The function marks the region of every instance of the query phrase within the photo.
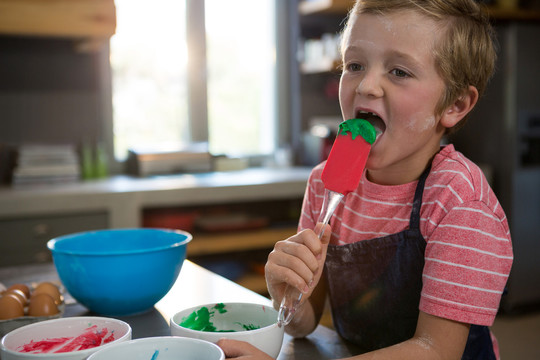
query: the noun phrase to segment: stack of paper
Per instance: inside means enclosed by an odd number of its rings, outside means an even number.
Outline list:
[[[144,176],[185,173],[196,173],[212,171],[213,167],[213,157],[208,151],[206,143],[194,143],[189,146],[172,148],[168,147],[154,148],[133,148],[128,151],[128,157],[127,164],[128,172],[135,175]]]
[[[80,167],[77,152],[74,146],[68,145],[24,145],[19,148],[17,164],[13,174],[13,184],[21,184],[51,182],[57,182],[74,181],[80,179]]]

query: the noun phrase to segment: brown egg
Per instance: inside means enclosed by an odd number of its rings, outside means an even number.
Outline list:
[[[18,299],[23,307],[26,306],[28,299],[24,293],[21,290],[17,289],[9,289],[11,290],[7,290],[4,295],[11,294],[18,298]]]
[[[59,290],[57,286],[49,282],[42,282],[36,287],[32,293],[32,296],[39,294],[45,293],[52,297],[57,305],[61,303],[62,302],[62,298]]]
[[[50,295],[43,293],[37,294],[32,296],[29,303],[28,310],[28,316],[47,316],[57,314],[59,311],[56,305],[54,299]]]
[[[24,308],[20,302],[20,301],[15,295],[11,294],[6,294],[0,298],[0,320],[4,320],[11,319],[19,317],[24,316]]]
[[[22,291],[25,295],[27,300],[28,299],[30,298],[30,290],[28,286],[24,284],[18,283],[10,286],[7,290],[7,291],[15,289]]]

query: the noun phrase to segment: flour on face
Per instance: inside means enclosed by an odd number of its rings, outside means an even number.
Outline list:
[[[430,115],[426,116],[423,114],[418,114],[415,116],[411,117],[407,123],[406,124],[406,128],[412,130],[421,132],[426,130],[434,126],[436,122],[436,119],[434,115]]]

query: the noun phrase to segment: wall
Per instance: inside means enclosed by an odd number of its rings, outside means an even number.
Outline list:
[[[108,49],[107,45],[97,52],[78,52],[73,40],[0,36],[0,143],[15,145],[26,143],[71,143],[78,145],[83,141],[91,141],[104,140],[107,127],[109,127],[112,109],[110,103],[110,74],[108,66]]]

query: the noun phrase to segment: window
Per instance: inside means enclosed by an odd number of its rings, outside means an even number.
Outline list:
[[[116,0],[117,16],[117,32],[111,41],[111,60],[113,75],[113,110],[115,155],[117,159],[124,159],[128,149],[134,147],[158,148],[170,145],[175,146],[188,144],[193,141],[207,141],[211,153],[238,156],[272,154],[276,145],[276,25],[274,12],[275,0],[153,0]]]

